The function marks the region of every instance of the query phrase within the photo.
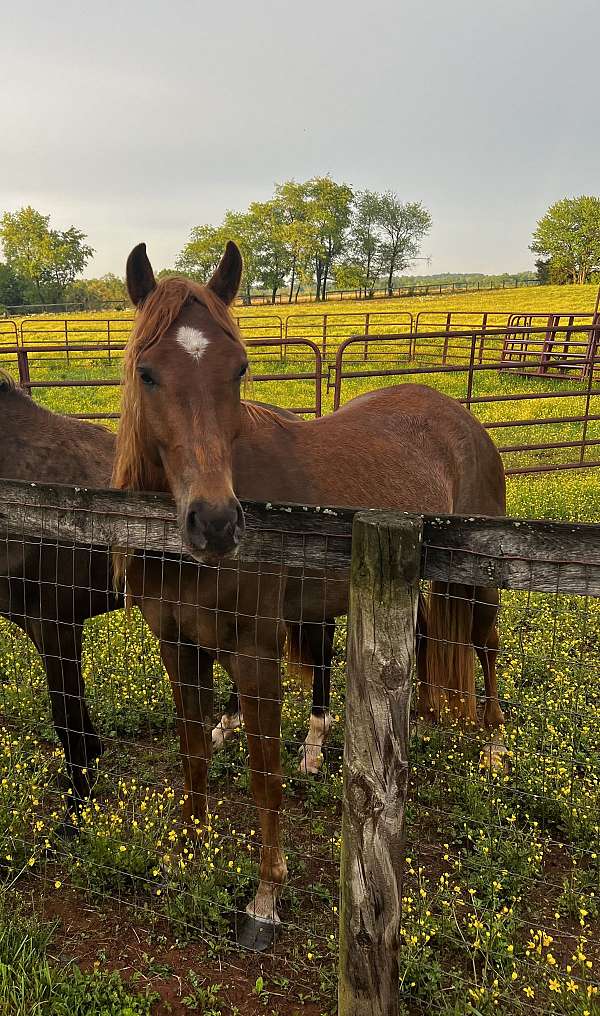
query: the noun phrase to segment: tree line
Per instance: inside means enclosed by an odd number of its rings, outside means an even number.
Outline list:
[[[214,270],[226,241],[232,239],[238,243],[244,258],[243,292],[247,298],[256,290],[269,293],[273,301],[280,290],[287,289],[291,303],[300,289],[314,292],[317,299],[323,299],[330,284],[339,289],[357,289],[367,293],[383,282],[391,290],[395,276],[403,270],[418,256],[421,242],[431,226],[431,216],[421,202],[404,202],[393,192],[354,191],[347,183],[338,183],[327,175],[300,182],[292,180],[276,185],[273,196],[265,202],[252,202],[244,212],[228,211],[220,225],[200,225],[193,228],[189,239],[176,261],[176,268],[204,283]]]
[[[67,290],[82,273],[94,252],[86,242],[86,235],[74,225],[63,231],[50,228],[50,217],[28,206],[14,213],[5,212],[0,221],[0,238],[3,247],[5,263],[0,263],[0,303],[6,304],[35,303],[50,303],[63,299]]]
[[[357,290],[367,295],[375,288],[396,286],[400,274],[419,254],[421,244],[431,226],[431,216],[421,202],[402,202],[394,192],[357,191],[324,175],[302,182],[291,180],[276,186],[271,200],[251,203],[245,212],[228,211],[220,225],[195,226],[174,267],[204,283],[216,266],[228,239],[234,239],[241,247],[245,263],[243,290],[246,297],[258,290],[274,296],[283,289],[291,303],[301,288],[323,299],[329,287]],[[50,226],[50,217],[28,206],[16,212],[5,212],[0,218],[0,238],[4,259],[0,263],[0,305],[47,304],[74,301],[98,308],[114,302],[128,303],[123,278],[111,273],[97,279],[80,278],[94,253],[83,230],[73,225],[61,231]],[[529,250],[539,256],[536,265],[539,282],[582,284],[597,279],[600,272],[600,197],[589,196],[562,199],[551,206],[537,224]]]

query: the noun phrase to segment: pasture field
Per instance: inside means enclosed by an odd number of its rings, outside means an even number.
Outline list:
[[[517,449],[524,444],[535,446],[529,451],[505,451],[504,458],[507,468],[574,462],[581,451],[574,446],[585,436],[587,445],[584,455],[588,461],[600,458],[593,445],[600,435],[600,403],[600,395],[588,395],[586,382],[576,377],[562,380],[550,377],[524,377],[513,371],[484,370],[475,374],[469,393],[475,401],[472,410],[482,422],[496,426],[489,432],[501,449]],[[69,362],[62,353],[29,353],[29,367],[35,400],[56,412],[109,415],[118,413],[120,397],[118,383],[121,370],[121,355],[115,352],[109,360],[105,352],[71,352]],[[411,382],[432,385],[457,398],[465,398],[469,390],[467,369],[450,374],[411,372],[411,368],[426,369],[437,356],[424,340],[417,348],[417,359],[409,362],[405,353],[390,353],[389,344],[384,341],[370,346],[368,363],[350,358],[345,366],[341,391],[342,403],[366,391],[391,384]],[[323,414],[333,410],[334,386],[315,376],[315,360],[298,353],[280,357],[277,349],[267,356],[250,353],[252,378],[245,388],[245,397],[289,408],[315,407],[317,386],[321,394]],[[15,357],[2,356],[0,349],[0,366],[17,376]],[[407,372],[400,376],[377,376],[377,371],[397,367]],[[64,379],[84,381],[85,387],[60,387]],[[372,372],[375,376],[353,377],[352,372]],[[517,401],[506,401],[517,392],[523,397]],[[114,420],[100,420],[110,427],[117,426]],[[587,412],[592,418],[585,424],[581,419]],[[464,348],[461,353],[464,362],[468,354]],[[562,417],[571,417],[570,421],[561,423]],[[441,340],[436,345],[438,354],[441,349]]]
[[[378,314],[403,313],[462,311],[480,314],[485,311],[496,313],[508,312],[513,313],[593,313],[598,287],[594,283],[582,286],[572,285],[508,289],[488,292],[472,292],[436,296],[350,301],[328,301],[322,304],[279,304],[272,306],[234,307],[235,316],[244,319],[278,316],[284,320],[291,315],[312,318],[327,314],[343,315],[349,324],[357,314],[371,313],[376,321]],[[132,311],[100,311],[69,315],[74,320],[78,319],[108,318],[128,320],[132,317]],[[31,316],[28,320],[33,333],[37,335],[36,316]],[[43,315],[43,321],[52,321],[53,315]],[[40,331],[49,329],[53,325],[40,326]],[[64,315],[54,315],[55,320],[62,320]],[[0,337],[2,333],[2,321],[0,317]],[[24,319],[14,318],[19,322]]]
[[[43,673],[37,656],[15,627],[0,621],[0,690],[3,720],[0,735],[0,1009],[21,1016],[32,1013],[130,1016],[145,1013],[317,1015],[335,1013],[338,884],[344,697],[344,622],[338,624],[332,698],[333,727],[321,778],[308,781],[297,776],[297,754],[310,708],[308,694],[286,677],[282,735],[286,783],[283,819],[290,874],[282,911],[286,927],[272,957],[241,956],[231,944],[232,911],[249,898],[256,874],[256,817],[249,798],[243,733],[212,761],[211,821],[183,850],[178,849],[181,784],[171,694],[154,641],[138,615],[115,612],[87,624],[84,667],[90,709],[108,749],[100,762],[96,799],[83,815],[80,838],[64,844],[53,836],[62,805],[58,794],[62,761],[52,731]],[[511,592],[502,594],[499,682],[506,713],[507,767],[494,772],[480,765],[485,734],[414,724],[401,964],[403,1015],[528,1016],[547,1012],[563,1016],[598,1016],[600,1003],[600,604],[593,599]],[[600,522],[600,474],[592,470],[514,477],[508,483],[508,512],[514,516]],[[594,286],[522,290],[498,293],[499,309],[593,310]],[[58,411],[115,412],[118,388],[38,389],[34,396]],[[119,360],[43,357],[31,375],[46,379],[119,377]],[[557,392],[575,383],[492,374],[478,383],[480,392]],[[253,396],[284,405],[301,404],[311,394],[308,380],[255,383]],[[491,293],[455,297],[456,310],[490,309]],[[574,440],[574,424],[540,427],[540,439]],[[386,379],[358,379],[344,384],[345,399]],[[551,417],[567,411],[559,397],[543,400],[543,413]],[[541,414],[539,399],[515,407],[517,416]],[[418,305],[455,306],[445,297],[414,301]],[[273,360],[254,360],[254,374],[272,370]],[[456,375],[444,388],[456,396],[465,380]],[[517,427],[501,435],[507,445],[520,438]],[[228,693],[222,674],[218,674],[218,699]],[[581,393],[568,403],[578,413],[584,398]],[[297,357],[277,368],[297,370]]]

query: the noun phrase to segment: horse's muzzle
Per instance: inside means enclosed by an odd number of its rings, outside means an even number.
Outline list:
[[[231,555],[237,550],[245,529],[244,515],[239,501],[233,499],[223,505],[214,505],[202,500],[195,500],[189,504],[184,521],[184,539],[191,553],[200,560],[217,560]]]

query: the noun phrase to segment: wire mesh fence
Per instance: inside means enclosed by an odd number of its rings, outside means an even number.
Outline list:
[[[597,1012],[599,977],[599,859],[600,696],[598,643],[598,527],[582,527],[571,544],[564,525],[515,523],[512,534],[499,522],[485,534],[485,525],[476,523],[478,548],[465,531],[449,540],[441,525],[426,534],[422,571],[437,578],[431,592],[443,603],[458,597],[476,624],[480,609],[489,610],[485,587],[455,584],[473,571],[473,555],[487,543],[479,574],[508,587],[502,592],[498,617],[499,648],[493,638],[480,650],[477,723],[491,722],[482,709],[485,671],[491,660],[498,670],[503,725],[486,746],[477,727],[461,726],[454,715],[435,729],[419,720],[413,737],[403,933],[406,964],[402,979],[405,997],[422,999],[431,992],[431,1011],[456,1012]],[[445,559],[429,566],[428,559],[442,548]]]
[[[364,580],[367,551],[355,563],[350,629],[346,623],[353,513],[247,505],[247,534],[241,556],[211,569],[183,557],[174,510],[166,497],[86,491],[2,481],[0,492],[0,613],[0,666],[2,705],[0,864],[4,897],[16,896],[47,917],[62,917],[61,945],[68,950],[83,927],[108,956],[150,949],[216,980],[243,978],[248,993],[260,974],[273,1013],[304,1003],[309,1014],[336,1010],[342,805],[360,817],[375,884],[389,886],[381,898],[366,885],[366,912],[383,918],[380,952],[397,933],[399,948],[392,1013],[593,1013],[598,999],[600,809],[599,554],[596,527],[426,518],[416,572],[387,572],[378,557],[372,571],[379,595],[370,597],[370,630],[355,591]],[[346,772],[362,775],[361,745],[370,751],[363,787],[381,787],[373,775],[398,762],[381,811],[376,795],[344,796],[342,762],[345,732]],[[260,961],[238,950],[246,919],[266,904],[282,923],[249,943],[266,947]],[[405,817],[406,852],[384,835],[387,822],[399,821],[406,748],[410,762]],[[115,593],[110,552],[115,546],[125,553],[129,612]],[[460,680],[457,656],[475,642],[479,668]],[[439,652],[449,666],[433,697],[423,694]],[[268,891],[280,881],[277,812],[289,871],[281,893]],[[375,917],[350,935],[366,956]],[[496,588],[501,588],[498,656],[494,636]],[[412,697],[395,698],[405,676],[416,686]],[[498,713],[491,709],[494,663],[499,683]],[[463,623],[439,628],[454,604]],[[390,865],[378,866],[383,857],[402,864],[396,886]],[[261,894],[260,843],[269,865]],[[373,725],[356,726],[357,702]],[[351,886],[345,915],[357,905]],[[346,668],[346,633],[354,647]],[[171,978],[164,963],[159,988]],[[390,707],[377,714],[378,695]],[[339,1012],[354,1012],[344,997]],[[346,695],[353,701],[346,724]]]

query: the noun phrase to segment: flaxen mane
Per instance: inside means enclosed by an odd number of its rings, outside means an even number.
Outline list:
[[[287,414],[283,415],[269,406],[245,401],[243,405],[249,419],[252,424],[257,426],[264,421],[269,421],[284,429],[289,422],[289,418]]]
[[[173,323],[188,302],[195,300],[202,304],[222,329],[235,341],[243,344],[238,328],[227,306],[211,289],[179,276],[163,278],[148,296],[137,314],[135,325],[126,347],[123,371],[123,395],[112,483],[117,489],[140,490],[165,490],[165,479],[161,469],[150,461],[144,446],[141,418],[140,390],[136,375],[136,369],[141,355],[154,345]]]

